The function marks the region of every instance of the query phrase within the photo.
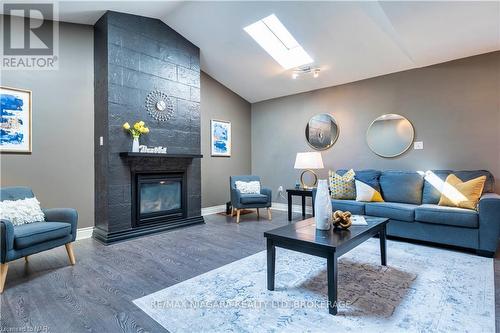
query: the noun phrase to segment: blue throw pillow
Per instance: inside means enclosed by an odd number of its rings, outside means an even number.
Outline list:
[[[441,192],[439,188],[436,187],[442,182],[443,185],[447,177],[447,176],[453,172],[452,170],[431,170],[426,172],[424,180],[422,199],[422,204],[438,204],[441,196]]]
[[[422,202],[422,193],[424,180],[422,175],[415,171],[383,171],[380,177],[380,184],[384,200],[388,202],[396,202],[420,205]]]

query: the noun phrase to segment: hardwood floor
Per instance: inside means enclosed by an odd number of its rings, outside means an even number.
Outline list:
[[[135,306],[132,300],[175,284],[265,249],[264,231],[288,224],[286,212],[274,211],[272,222],[262,215],[258,221],[255,214],[242,215],[240,223],[236,224],[231,218],[219,215],[206,216],[207,223],[108,246],[104,246],[92,239],[78,241],[73,245],[77,264],[71,267],[64,247],[29,257],[29,261],[18,260],[10,264],[4,293],[0,297],[0,331],[20,331],[25,328],[46,332],[164,332],[163,328]],[[500,294],[500,257],[495,260],[495,270],[497,329],[499,325],[500,307],[498,301]],[[300,219],[300,214],[294,214],[294,221]]]

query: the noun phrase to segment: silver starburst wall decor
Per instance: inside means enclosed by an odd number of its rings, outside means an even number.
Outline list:
[[[159,90],[155,90],[150,92],[147,96],[145,100],[146,108],[151,117],[158,121],[166,121],[170,119],[173,115],[175,111],[175,108],[173,99],[163,92]]]

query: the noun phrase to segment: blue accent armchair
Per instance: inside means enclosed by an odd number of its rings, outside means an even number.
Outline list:
[[[24,257],[28,262],[28,256],[60,246],[65,245],[71,265],[76,264],[71,242],[75,241],[76,236],[78,215],[76,209],[62,208],[56,209],[44,209],[45,221],[38,222],[15,226],[8,220],[4,219],[0,219],[0,293],[3,292],[8,269],[8,262]],[[0,201],[7,200],[17,200],[35,197],[30,188],[26,187],[5,187],[0,189]]]
[[[245,175],[241,176],[230,176],[230,186],[232,210],[232,217],[236,212],[236,222],[239,223],[240,219],[240,210],[245,209],[257,209],[257,216],[260,217],[259,208],[267,208],[268,219],[271,220],[272,219],[271,210],[270,210],[272,203],[272,193],[271,189],[265,188],[261,186],[260,194],[244,194],[239,191],[236,187],[235,183],[238,181],[248,182],[253,181],[260,181],[260,177],[256,176],[249,175]]]

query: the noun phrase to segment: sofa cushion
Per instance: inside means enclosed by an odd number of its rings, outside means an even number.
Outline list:
[[[333,211],[338,210],[346,211],[350,211],[352,214],[363,215],[365,214],[365,204],[364,202],[360,202],[353,200],[342,200],[332,199],[332,207]]]
[[[423,178],[424,177],[417,172],[411,171],[383,171],[380,177],[380,184],[383,198],[387,202],[395,202],[419,205],[422,201]]]
[[[474,228],[478,228],[478,212],[474,210],[453,207],[441,206],[430,204],[423,204],[415,209],[415,220],[419,222],[438,224],[462,227]]]
[[[268,199],[266,195],[260,194],[241,194],[240,201],[243,204],[258,204],[267,203]]]
[[[391,202],[383,202],[381,203],[366,203],[365,207],[365,211],[366,215],[381,217],[386,217],[391,219],[409,222],[414,222],[414,212],[417,205],[401,203]]]
[[[440,200],[442,188],[446,179],[453,171],[449,170],[430,170],[425,172],[422,199],[422,204],[437,204]]]
[[[381,191],[380,188],[379,179],[381,172],[377,170],[369,169],[365,170],[355,170],[355,179],[356,179],[365,183],[369,185],[379,192]],[[341,169],[336,171],[340,175],[346,174],[345,173],[349,170]]]
[[[71,234],[71,224],[60,222],[37,222],[16,226],[14,228],[14,245],[15,249],[23,249],[39,243],[63,237]]]
[[[472,170],[468,171],[459,171],[453,172],[458,178],[464,182],[483,176],[486,176],[486,181],[484,185],[483,193],[494,193],[495,191],[495,181],[494,177],[489,171],[485,170]]]

